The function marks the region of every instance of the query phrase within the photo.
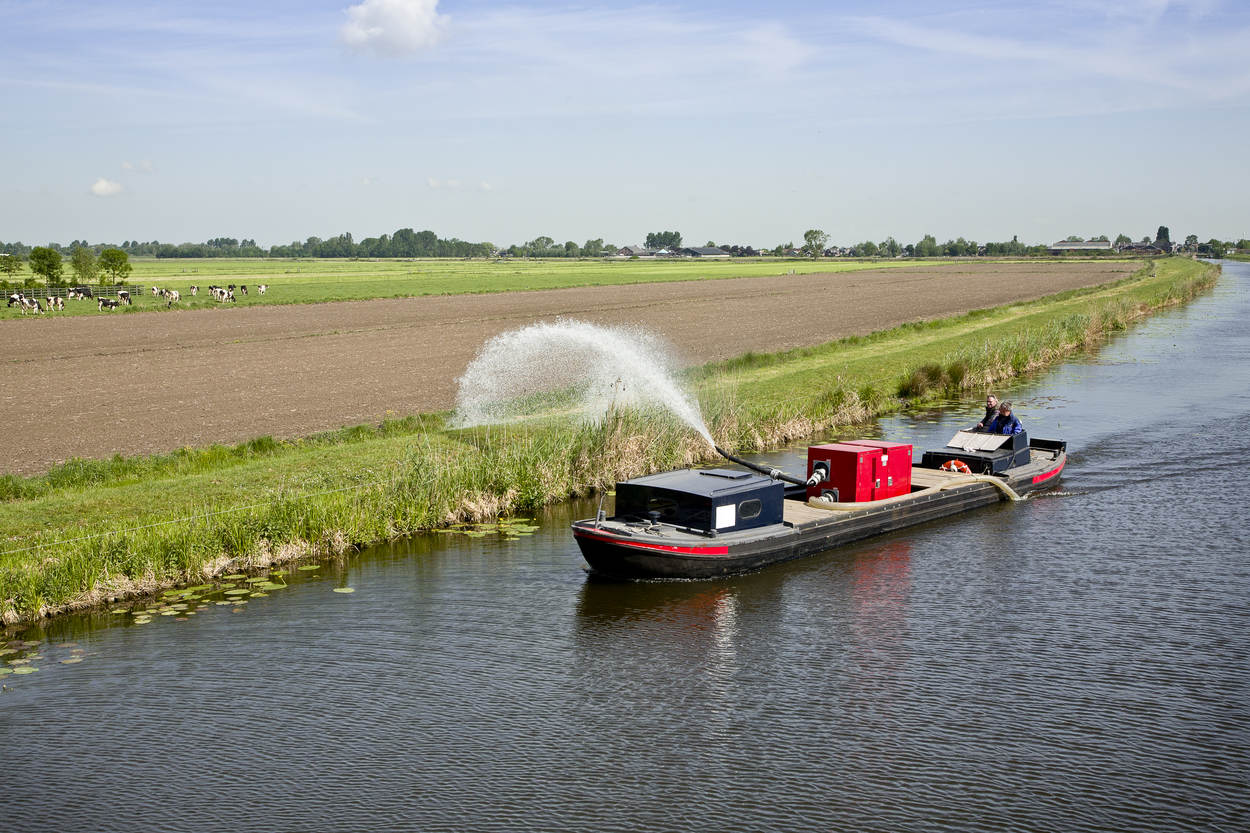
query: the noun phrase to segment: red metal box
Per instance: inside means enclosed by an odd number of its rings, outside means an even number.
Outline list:
[[[817,468],[827,469],[826,480],[807,489],[808,498],[819,497],[826,491],[837,490],[837,501],[842,502],[859,502],[872,500],[879,487],[880,460],[884,453],[882,449],[856,445],[835,443],[808,447],[808,473],[809,477]]]
[[[881,483],[877,499],[893,497],[910,493],[913,461],[913,448],[912,444],[874,440],[848,440],[847,444],[883,449],[883,455],[881,461],[882,471],[879,476]]]

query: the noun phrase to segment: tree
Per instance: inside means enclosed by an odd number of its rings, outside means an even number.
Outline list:
[[[934,257],[940,255],[940,250],[933,235],[925,235],[914,247],[915,256],[920,257]]]
[[[1198,242],[1198,238],[1196,234],[1189,234],[1185,239],[1185,246],[1191,248],[1197,246]]]
[[[663,231],[649,233],[646,238],[645,247],[649,249],[656,249],[663,248],[676,249],[681,247],[682,243],[682,236],[680,232],[674,231]]]
[[[77,246],[72,251],[70,259],[70,266],[79,284],[87,284],[95,282],[99,273],[95,255],[91,249],[81,246]]]
[[[570,240],[564,244],[564,251],[567,257],[575,257],[579,254],[580,250],[578,246],[574,241]]]
[[[902,250],[900,246],[894,238],[891,236],[886,238],[879,246],[881,254],[894,258],[899,256]]]
[[[855,246],[854,249],[856,256],[865,257],[876,257],[879,253],[878,245],[872,241],[865,241]]]
[[[132,267],[125,252],[117,248],[108,248],[101,252],[98,264],[101,271],[101,281],[103,282],[105,274],[111,277],[113,283],[122,283],[132,271]]]
[[[3,273],[11,279],[15,277],[17,273],[21,271],[23,262],[22,258],[15,254],[0,254],[0,273]]]
[[[1084,242],[1084,237],[1081,235],[1070,235],[1065,238],[1063,242]]]
[[[1170,233],[1168,227],[1162,225],[1158,227],[1155,240],[1155,244],[1161,248],[1170,248]]]
[[[50,286],[60,282],[63,269],[61,254],[50,247],[36,247],[31,250],[30,259],[30,266],[32,273],[43,277]]]
[[[1132,242],[1131,238],[1125,234],[1121,233],[1115,238],[1114,245],[1119,246],[1129,244]]]
[[[547,236],[539,236],[525,244],[526,248],[530,249],[530,253],[533,254],[544,252],[549,249],[554,245],[554,239]]]
[[[588,239],[582,249],[583,256],[596,257],[601,256],[605,248],[603,238],[596,239]]]
[[[804,232],[804,243],[801,250],[807,255],[813,258],[821,256],[829,240],[829,235],[822,230],[818,229],[810,229]]]

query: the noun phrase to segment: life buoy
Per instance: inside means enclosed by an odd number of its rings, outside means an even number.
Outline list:
[[[951,459],[941,465],[941,470],[950,472],[954,472],[964,474],[972,474],[971,469],[966,463],[958,459]]]

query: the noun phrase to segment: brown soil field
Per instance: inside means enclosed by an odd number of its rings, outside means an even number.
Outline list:
[[[453,406],[457,379],[485,341],[496,334],[542,320],[570,317],[602,324],[641,326],[666,338],[689,365],[724,359],[750,351],[770,352],[888,328],[908,321],[944,316],[1116,280],[1136,269],[1139,263],[1005,264],[971,262],[886,270],[405,299],[5,321],[0,326],[0,401],[7,440],[0,451],[0,472],[31,474],[73,457],[95,458],[169,451],[179,447],[244,441],[259,436],[291,437],[401,415],[446,409]]]

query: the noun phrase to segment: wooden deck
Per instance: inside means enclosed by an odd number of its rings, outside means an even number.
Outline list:
[[[838,513],[832,513],[827,509],[815,508],[799,500],[788,499],[783,502],[783,521],[794,526],[802,526],[815,521],[829,520],[838,517]],[[913,467],[912,472],[912,482],[913,490],[941,486],[953,480],[966,478],[971,483],[973,478],[954,472]],[[901,497],[889,499],[890,504],[901,501]],[[866,508],[867,504],[860,504]]]

